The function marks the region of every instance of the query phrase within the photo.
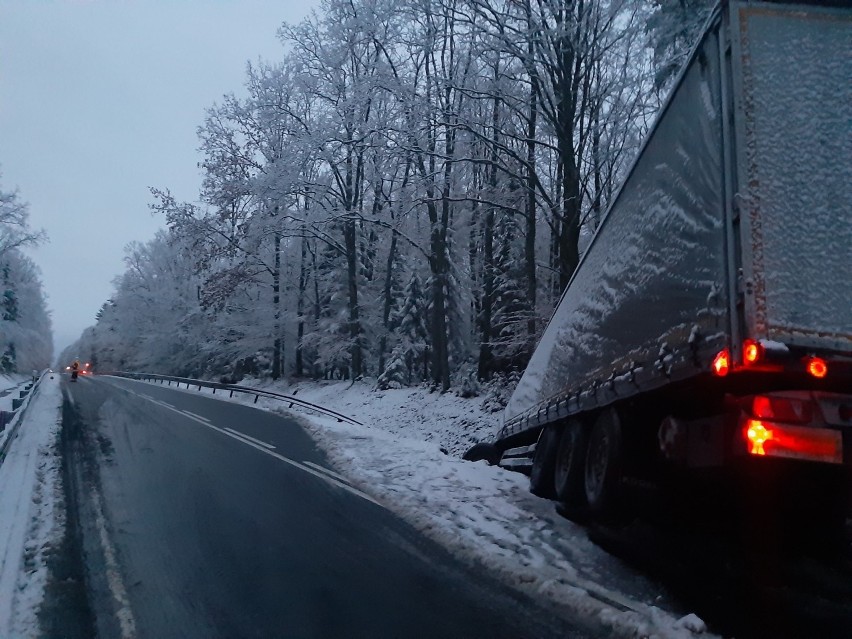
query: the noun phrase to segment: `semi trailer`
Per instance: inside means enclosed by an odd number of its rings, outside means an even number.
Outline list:
[[[626,476],[664,481],[702,472],[740,478],[765,475],[780,478],[768,490],[800,489],[809,505],[833,513],[845,512],[852,456],[852,4],[848,1],[762,2],[724,0],[716,6],[666,102],[570,280],[506,408],[502,425],[494,440],[477,445],[465,455],[529,473],[532,492],[559,500],[567,509],[601,515],[618,501]]]

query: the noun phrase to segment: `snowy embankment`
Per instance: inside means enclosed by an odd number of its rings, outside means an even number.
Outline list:
[[[501,414],[482,411],[483,398],[464,399],[419,388],[378,391],[369,382],[301,383],[294,385],[257,383],[263,389],[291,395],[352,417],[365,425],[354,426],[261,397],[256,406],[298,415],[339,471],[394,512],[459,556],[491,572],[500,579],[539,600],[549,601],[566,615],[596,618],[621,636],[682,638],[706,635],[703,622],[694,615],[675,614],[660,587],[632,571],[589,541],[583,528],[556,515],[552,503],[529,494],[527,477],[482,463],[463,462],[460,457],[471,444],[491,437],[498,425]],[[234,400],[252,403],[255,397],[235,395]]]
[[[0,465],[0,637],[30,637],[38,635],[37,611],[43,597],[47,576],[47,558],[52,547],[58,543],[63,527],[61,480],[60,474],[61,462],[57,447],[60,424],[61,394],[58,375],[46,375],[30,401],[15,439],[11,441],[5,458]],[[2,437],[7,437],[11,430],[8,426]]]

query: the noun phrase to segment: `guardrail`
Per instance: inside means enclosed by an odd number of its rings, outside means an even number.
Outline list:
[[[18,397],[12,399],[12,411],[0,411],[0,465],[4,461],[9,448],[12,442],[17,436],[17,432],[23,420],[23,416],[29,403],[29,399],[34,396],[45,372],[29,382],[22,382],[18,386],[8,390],[6,394],[18,391]]]
[[[157,381],[170,385],[174,382],[179,388],[181,384],[186,384],[187,388],[196,387],[199,391],[203,388],[213,388],[213,395],[218,390],[229,391],[231,398],[235,392],[255,396],[254,403],[261,397],[269,398],[289,403],[291,408],[295,405],[333,418],[340,422],[345,422],[361,426],[364,424],[352,418],[327,408],[294,397],[260,389],[232,384],[228,384],[188,378],[147,373],[141,373],[120,371],[101,374],[109,375],[142,381]]]

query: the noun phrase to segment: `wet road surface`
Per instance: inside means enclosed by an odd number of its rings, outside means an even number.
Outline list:
[[[567,621],[450,556],[331,470],[322,453],[295,421],[244,406],[142,383],[112,378],[90,378],[67,384],[63,423],[70,529],[74,531],[68,548],[83,558],[86,612],[76,597],[67,597],[75,608],[64,616],[78,625],[67,636],[84,636],[93,629],[102,637],[512,637],[595,636],[588,623]],[[53,606],[61,619],[61,602]]]

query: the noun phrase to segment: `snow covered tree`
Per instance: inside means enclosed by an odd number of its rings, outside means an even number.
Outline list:
[[[3,354],[0,358],[0,369],[7,373],[14,372],[23,372],[28,373],[34,369],[39,370],[49,366],[52,356],[52,328],[38,268],[32,260],[24,255],[17,249],[8,249],[1,259],[4,290],[2,302],[4,316],[0,322],[0,346],[3,350]]]
[[[494,372],[503,372],[522,369],[531,354],[532,344],[526,331],[526,324],[531,311],[525,295],[523,263],[521,257],[523,250],[523,241],[516,216],[504,213],[499,219],[495,232],[497,248],[495,263],[496,276],[493,327],[494,334],[493,341]]]
[[[652,7],[640,0],[604,0],[580,3],[567,0],[324,0],[319,11],[304,21],[278,29],[284,49],[278,60],[249,65],[244,96],[230,95],[209,110],[199,130],[204,181],[197,203],[178,202],[165,190],[155,191],[154,209],[164,215],[169,228],[166,244],[180,249],[174,274],[157,266],[169,252],[162,246],[137,251],[141,268],[124,276],[89,339],[110,362],[230,375],[239,361],[271,362],[257,368],[258,374],[353,378],[370,374],[398,380],[400,356],[406,367],[405,384],[428,379],[441,391],[468,378],[472,366],[480,379],[521,367],[579,260],[582,242],[597,227],[660,102],[654,83],[653,34],[665,32],[653,24],[645,31],[645,18],[669,18],[698,1],[659,0]],[[153,272],[163,279],[182,278],[186,288],[181,349],[149,323],[136,297],[158,307],[174,295],[150,298]],[[138,347],[156,354],[143,360],[132,352]]]
[[[387,365],[377,381],[377,389],[384,390],[395,388],[401,388],[406,385],[410,377],[410,370],[406,363],[406,356],[403,348],[398,346],[392,352]]]
[[[425,291],[418,272],[413,271],[403,293],[404,297],[396,314],[395,323],[398,327],[399,344],[398,349],[404,358],[408,374],[406,383],[411,384],[418,366],[422,365],[420,379],[428,378],[429,354],[429,339],[430,333],[428,321],[428,305]]]
[[[655,84],[658,89],[666,86],[686,61],[686,57],[700,34],[700,30],[716,0],[653,0],[653,13],[647,18],[646,27],[656,66]]]
[[[46,239],[44,232],[32,230],[29,225],[29,206],[20,199],[17,191],[6,192],[0,188],[0,273],[2,277],[2,297],[0,301],[2,308],[2,319],[0,323],[0,348],[4,352],[0,358],[0,368],[4,373],[27,371],[48,367],[52,354],[52,331],[50,319],[37,266],[21,252],[21,248],[37,245]]]
[[[29,205],[21,200],[17,190],[9,191],[4,191],[0,182],[0,260],[9,251],[14,249],[37,245],[46,239],[44,231],[33,231],[29,225]],[[0,171],[0,180],[3,175]]]

